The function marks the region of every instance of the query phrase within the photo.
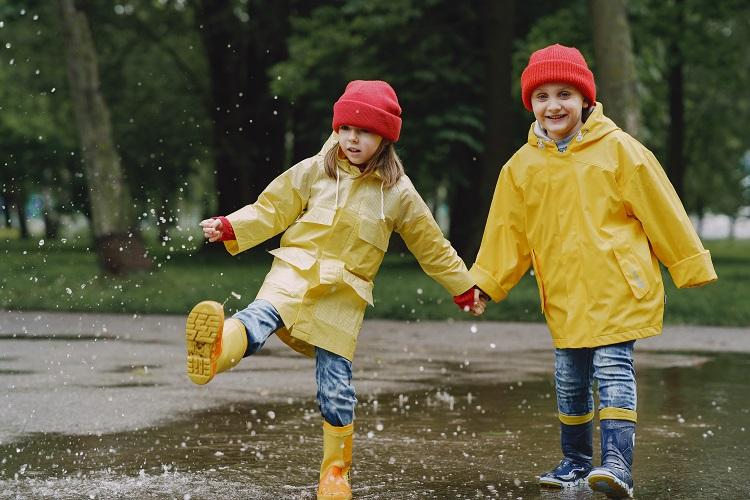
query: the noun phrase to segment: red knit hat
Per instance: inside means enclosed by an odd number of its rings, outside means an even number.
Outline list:
[[[521,76],[522,100],[527,110],[532,111],[531,98],[532,92],[541,85],[552,82],[561,82],[573,85],[580,90],[586,100],[591,104],[596,103],[596,88],[593,74],[589,69],[584,58],[577,48],[555,44],[536,51],[530,56],[528,64]]]
[[[342,124],[366,129],[375,133],[390,141],[395,142],[399,139],[401,124],[401,109],[394,89],[387,82],[376,80],[369,81],[361,80],[355,80],[348,84],[343,94],[333,106],[333,130],[337,132]]]

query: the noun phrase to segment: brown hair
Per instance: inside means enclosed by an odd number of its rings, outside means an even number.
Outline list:
[[[363,179],[370,176],[375,172],[379,172],[384,182],[385,187],[392,187],[397,183],[401,176],[405,174],[403,165],[395,149],[393,142],[383,139],[381,143],[373,156],[368,162],[358,178]],[[324,163],[326,174],[330,177],[335,179],[337,166],[336,162],[340,152],[340,147],[337,142],[325,155],[325,159]]]

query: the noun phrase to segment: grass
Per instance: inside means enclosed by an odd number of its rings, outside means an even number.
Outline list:
[[[96,264],[96,259],[83,240],[44,242],[0,238],[0,309],[24,310],[183,314],[200,300],[211,299],[226,303],[227,311],[241,309],[254,298],[271,263],[271,256],[261,249],[254,249],[233,258],[222,251],[196,251],[195,244],[170,242],[171,246],[155,246],[149,251],[156,263],[155,270],[118,278],[102,275]],[[750,326],[750,308],[747,304],[750,293],[750,241],[709,241],[707,245],[711,251],[720,281],[704,288],[676,290],[666,272],[665,280],[667,294],[666,323],[736,326]],[[446,291],[424,274],[411,256],[392,251],[387,255],[375,284],[375,307],[368,310],[367,317],[417,321],[422,320],[467,319],[471,317],[456,309]],[[484,318],[490,320],[539,322],[544,320],[539,310],[538,292],[533,278],[527,274],[502,304],[490,304]]]

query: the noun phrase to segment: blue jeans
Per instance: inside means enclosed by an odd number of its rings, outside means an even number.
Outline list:
[[[328,423],[334,426],[344,426],[353,422],[354,410],[357,401],[354,387],[352,383],[352,372],[351,361],[341,356],[323,349],[316,347],[316,368],[317,400],[321,414]],[[232,317],[242,322],[246,329],[248,340],[248,345],[245,356],[249,356],[258,352],[273,333],[284,325],[279,314],[272,304],[262,299],[256,299],[243,310],[236,313]]]
[[[582,416],[591,414],[592,419],[594,409],[593,386],[594,378],[598,385],[600,418],[634,419],[637,401],[635,372],[633,362],[634,341],[592,348],[555,349],[555,377],[558,408],[561,416]]]

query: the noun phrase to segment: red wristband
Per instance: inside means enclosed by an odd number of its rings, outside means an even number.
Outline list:
[[[222,225],[222,233],[220,241],[227,241],[236,240],[236,238],[233,227],[226,217],[222,216],[216,216],[212,219],[219,219]]]
[[[472,308],[475,303],[475,293],[476,287],[473,287],[461,294],[453,297],[453,300],[456,305],[463,310]]]

